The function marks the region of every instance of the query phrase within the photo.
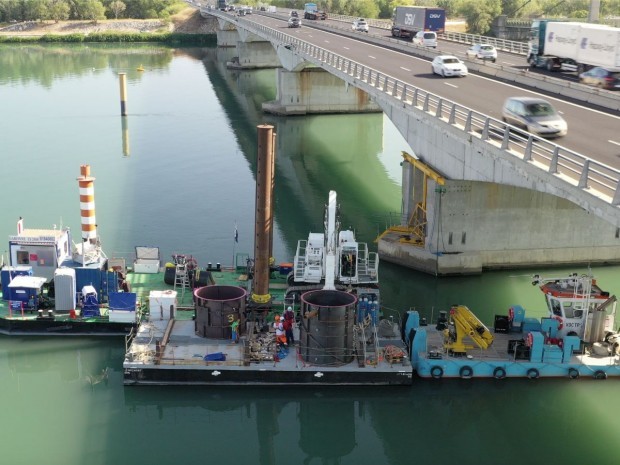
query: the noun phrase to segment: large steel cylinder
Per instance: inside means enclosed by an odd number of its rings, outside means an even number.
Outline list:
[[[304,361],[321,366],[339,366],[352,361],[354,345],[353,338],[353,329],[355,322],[356,296],[345,292],[333,290],[317,290],[304,293],[301,297],[301,308],[300,333],[301,355]]]
[[[231,326],[234,321],[239,319],[239,334],[243,333],[245,329],[245,320],[246,290],[236,286],[216,285],[200,287],[194,291],[195,301],[195,330],[198,335],[204,337],[220,339],[230,339],[232,334]]]

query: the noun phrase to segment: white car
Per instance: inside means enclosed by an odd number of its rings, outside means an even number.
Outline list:
[[[497,58],[497,51],[494,46],[487,44],[473,44],[466,52],[466,56],[469,58],[476,58],[484,60],[489,60],[494,63]]]
[[[365,19],[363,18],[357,18],[359,19],[354,20],[352,24],[352,29],[355,31],[364,32],[368,33],[369,31],[369,26]]]
[[[454,76],[463,77],[467,76],[468,70],[464,63],[456,57],[451,55],[438,55],[432,62],[432,68],[433,74],[438,74],[444,77]]]
[[[428,47],[437,48],[437,34],[432,31],[418,31],[412,39],[412,42],[417,45]]]

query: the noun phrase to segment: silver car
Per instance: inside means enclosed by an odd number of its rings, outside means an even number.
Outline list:
[[[468,58],[475,58],[492,61],[495,64],[497,57],[497,51],[494,46],[487,44],[473,44],[468,50],[467,48],[466,54]]]
[[[563,136],[567,134],[567,123],[558,113],[550,103],[540,98],[532,97],[510,97],[505,102],[502,109],[502,120],[507,123],[524,129],[532,133],[545,137],[552,137]]]
[[[369,26],[365,19],[363,18],[357,18],[359,19],[354,20],[352,24],[352,29],[355,31],[364,32],[368,33],[369,31]]]

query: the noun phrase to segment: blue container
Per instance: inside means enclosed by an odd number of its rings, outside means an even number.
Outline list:
[[[541,329],[541,323],[538,319],[534,318],[525,318],[524,322],[523,323],[523,333],[531,332],[536,331],[540,331]]]
[[[9,288],[10,281],[17,276],[32,276],[32,266],[21,265],[19,266],[11,267],[11,266],[3,268],[0,272],[0,282],[2,286],[3,294],[3,300],[20,300],[15,298],[14,289]]]

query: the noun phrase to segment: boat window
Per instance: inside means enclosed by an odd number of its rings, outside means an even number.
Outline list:
[[[16,257],[18,266],[19,265],[26,265],[30,263],[29,260],[29,252],[27,251],[17,251]]]
[[[557,316],[562,316],[561,306],[559,301],[554,299],[552,300],[551,301],[551,306],[553,314]]]
[[[564,302],[563,305],[563,311],[566,318],[575,318],[575,310],[573,306],[572,307],[572,302]]]

